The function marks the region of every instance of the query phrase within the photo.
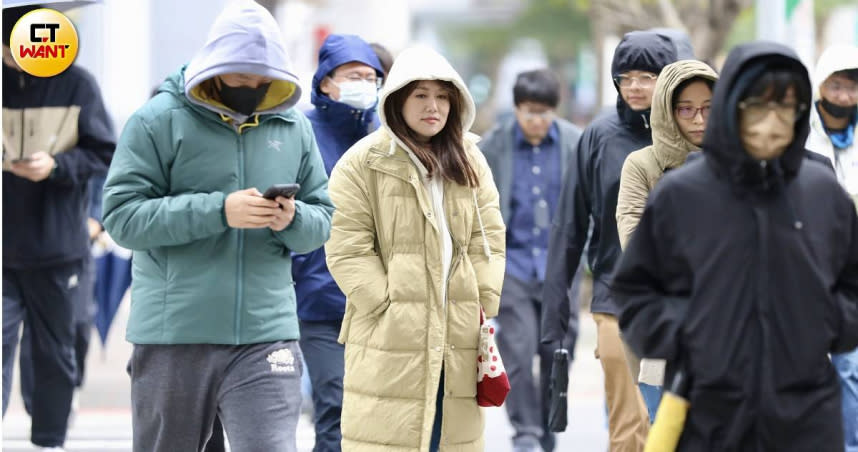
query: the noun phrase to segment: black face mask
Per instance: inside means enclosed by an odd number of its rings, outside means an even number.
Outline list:
[[[835,118],[841,119],[850,117],[856,110],[856,105],[846,106],[841,106],[834,104],[830,102],[823,97],[820,102],[823,109],[829,114]]]
[[[228,85],[221,80],[219,93],[222,103],[231,109],[246,116],[253,114],[256,108],[264,98],[270,86],[270,83],[261,84],[256,88],[244,86],[233,87]]]

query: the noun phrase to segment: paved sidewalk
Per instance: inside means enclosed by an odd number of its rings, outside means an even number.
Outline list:
[[[66,448],[68,452],[131,451],[130,383],[125,368],[132,347],[124,339],[128,310],[127,299],[120,309],[109,336],[107,348],[102,347],[95,333],[89,355],[85,386],[80,395],[80,407],[73,425],[69,432]],[[592,354],[595,343],[595,326],[589,314],[582,314],[580,321],[581,330],[571,374],[569,428],[558,436],[557,452],[565,451],[600,452],[607,450],[607,437],[601,367]],[[36,449],[29,443],[29,418],[24,411],[19,392],[16,372],[10,405],[2,426],[2,451],[7,452],[28,452]],[[513,433],[503,408],[486,409],[486,452],[511,452],[510,439]],[[311,420],[303,415],[298,426],[298,452],[311,452],[314,436]]]

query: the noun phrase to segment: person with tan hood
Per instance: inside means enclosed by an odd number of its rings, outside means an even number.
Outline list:
[[[346,311],[339,340],[345,344],[344,396],[341,423],[343,452],[453,451],[457,452],[484,451],[484,418],[476,400],[478,339],[481,308],[489,318],[497,315],[505,265],[505,230],[499,206],[499,197],[489,167],[475,143],[476,137],[467,133],[475,117],[475,104],[460,76],[441,55],[428,48],[418,47],[404,50],[395,61],[379,99],[380,129],[355,144],[338,162],[331,175],[329,192],[336,209],[332,221],[331,237],[325,248],[329,270],[346,297]]]
[[[699,151],[702,144],[712,96],[712,90],[718,75],[707,64],[695,60],[683,60],[665,66],[655,85],[651,114],[653,144],[630,154],[625,161],[622,169],[616,214],[620,244],[624,248],[641,218],[649,193],[665,172],[681,166],[691,152]],[[644,359],[640,363],[639,385],[652,422],[659,403],[664,376],[664,361]]]

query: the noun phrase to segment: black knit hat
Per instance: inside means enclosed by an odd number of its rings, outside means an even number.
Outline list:
[[[43,7],[40,5],[29,5],[25,6],[3,8],[2,15],[2,19],[3,23],[2,28],[2,41],[4,45],[10,45],[10,38],[13,27],[24,15],[35,10]]]

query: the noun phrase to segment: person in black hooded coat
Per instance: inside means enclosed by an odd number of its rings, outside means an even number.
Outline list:
[[[793,51],[776,43],[756,42],[738,46],[730,52],[715,90],[701,157],[666,175],[652,193],[641,221],[617,267],[611,291],[620,310],[620,326],[631,347],[641,355],[668,360],[668,379],[680,367],[688,377],[690,407],[678,451],[843,451],[839,384],[828,354],[848,350],[858,345],[858,219],[852,202],[825,164],[806,158],[804,145],[808,132],[809,76]],[[784,127],[772,128],[773,121],[781,121]]]
[[[576,327],[577,311],[569,309],[568,292],[588,237],[589,222],[593,223],[587,255],[593,275],[593,297],[591,307],[598,331],[597,355],[601,362],[605,376],[605,389],[608,408],[611,450],[615,452],[637,452],[643,447],[649,424],[648,413],[636,384],[637,372],[629,369],[637,366],[637,357],[626,355],[617,325],[616,310],[608,289],[614,265],[621,252],[615,216],[621,170],[626,157],[632,152],[652,144],[649,116],[654,79],[642,80],[640,72],[658,76],[664,66],[677,60],[677,43],[663,33],[652,31],[634,31],[626,34],[616,48],[611,70],[618,93],[616,110],[607,112],[595,119],[584,131],[579,142],[576,158],[569,163],[549,238],[542,311],[542,342],[559,348],[570,325]],[[639,79],[624,89],[619,86],[620,78]]]

